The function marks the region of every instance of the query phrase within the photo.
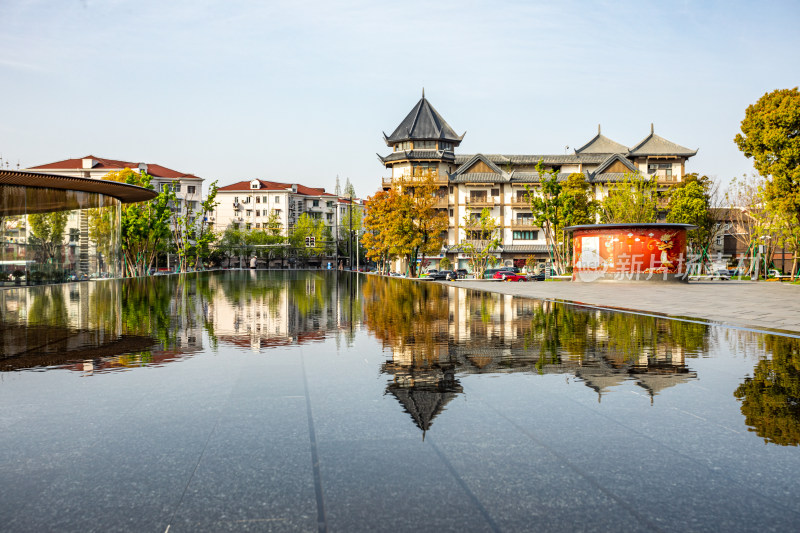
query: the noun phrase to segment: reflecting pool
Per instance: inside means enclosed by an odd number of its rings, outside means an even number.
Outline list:
[[[508,531],[795,530],[800,520],[796,496],[800,490],[800,340],[710,325],[476,292],[430,283],[337,272],[229,271],[0,290],[0,406],[0,529],[10,531]]]

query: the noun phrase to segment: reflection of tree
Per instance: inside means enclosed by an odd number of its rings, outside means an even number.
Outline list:
[[[448,344],[448,332],[449,304],[445,287],[439,284],[414,282],[402,280],[387,280],[370,275],[362,287],[364,306],[364,321],[368,329],[385,344],[397,350],[413,349],[414,359],[435,357],[437,345]]]
[[[28,310],[28,324],[32,326],[38,326],[42,325],[63,327],[68,325],[68,312],[63,290],[58,286],[48,286],[32,292],[32,302]]]
[[[68,216],[68,211],[54,211],[56,212],[33,214],[29,215],[28,220],[31,232],[29,243],[35,251],[37,261],[44,263],[50,262],[59,256],[63,245],[64,233],[66,227]]]
[[[762,360],[755,366],[753,378],[749,377],[734,391],[734,396],[742,402],[741,411],[745,418],[745,423],[765,441],[781,445],[800,445],[800,339],[770,335],[765,338],[766,347],[772,354],[771,360]]]

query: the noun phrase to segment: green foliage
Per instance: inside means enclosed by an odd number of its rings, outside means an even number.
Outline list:
[[[761,175],[767,177],[766,196],[771,208],[790,216],[800,216],[800,91],[796,88],[776,90],[765,94],[754,104],[748,107],[741,125],[741,133],[736,135],[734,141],[747,158],[753,158],[755,167]]]
[[[29,243],[35,251],[37,259],[40,263],[51,262],[57,259],[60,255],[63,246],[64,234],[68,218],[68,211],[56,211],[48,213],[32,214],[28,216],[28,222],[31,229],[31,235]]]
[[[600,209],[601,220],[605,223],[653,223],[657,221],[658,208],[656,187],[654,182],[638,173],[634,174],[626,174],[623,181],[609,186],[608,194],[601,204]]]
[[[470,211],[465,214],[463,222],[466,232],[466,239],[461,242],[460,246],[463,252],[468,255],[470,268],[477,279],[482,278],[489,265],[494,265],[497,260],[496,255],[501,242],[501,228],[497,220],[492,217],[488,208],[483,208],[478,217],[473,217]]]
[[[692,224],[698,226],[698,229],[689,232],[688,237],[691,242],[702,249],[707,248],[716,232],[716,223],[710,211],[710,199],[706,189],[699,180],[688,181],[684,186],[673,188],[670,192],[666,218],[666,222]]]
[[[536,190],[526,186],[534,223],[543,230],[551,255],[554,267],[558,273],[564,273],[568,266],[572,240],[566,235],[564,228],[575,225],[594,223],[597,210],[596,204],[591,198],[591,188],[583,173],[572,173],[563,181],[558,180],[558,170],[546,170],[542,159],[535,167],[540,178],[540,188]]]
[[[439,262],[439,268],[442,270],[450,270],[452,266],[451,262],[447,257],[443,257]]]
[[[766,348],[773,353],[771,359],[759,361],[754,369],[753,377],[749,377],[734,391],[734,396],[742,402],[741,411],[745,418],[745,422],[753,431],[767,442],[776,444],[797,446],[800,442],[800,365],[800,339],[778,336],[766,336]]]
[[[333,252],[332,239],[330,228],[320,219],[312,219],[307,213],[303,213],[299,218],[295,225],[289,237],[288,242],[299,258],[308,258],[314,256],[321,256]],[[306,246],[306,237],[314,237],[314,246]]]

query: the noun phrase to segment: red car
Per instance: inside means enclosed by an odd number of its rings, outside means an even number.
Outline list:
[[[527,276],[522,274],[515,273],[510,271],[499,271],[494,274],[493,279],[500,279],[506,281],[519,281],[517,282],[527,281]]]

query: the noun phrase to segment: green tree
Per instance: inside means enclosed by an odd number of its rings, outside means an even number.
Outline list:
[[[543,230],[554,268],[560,274],[564,274],[569,264],[570,246],[571,239],[566,235],[565,228],[574,225],[593,223],[596,215],[596,204],[591,198],[589,185],[584,174],[574,172],[561,181],[558,170],[546,170],[542,159],[535,165],[540,181],[540,187],[536,189],[526,186],[534,223]]]
[[[125,274],[131,276],[144,276],[153,265],[158,253],[165,250],[170,240],[170,230],[171,208],[175,200],[175,192],[167,187],[161,190],[157,197],[147,202],[125,204],[121,205],[121,248],[123,253]],[[153,189],[151,176],[145,173],[135,172],[128,168],[106,174],[102,179],[135,185],[149,189]],[[102,228],[95,226],[93,230],[91,226],[89,231],[102,232]]]
[[[695,180],[687,183],[683,186],[673,188],[669,193],[669,200],[666,218],[666,222],[692,224],[698,226],[698,229],[689,232],[688,237],[691,244],[702,251],[707,253],[707,248],[716,233],[716,223],[710,211],[710,199],[701,183]]]
[[[292,231],[288,239],[290,245],[298,257],[306,260],[311,257],[321,257],[327,254],[331,251],[331,237],[330,230],[321,219],[312,219],[307,213],[303,213],[299,218]],[[309,245],[312,241],[313,237],[313,245]]]
[[[656,187],[654,182],[638,173],[633,174],[626,174],[622,182],[610,185],[607,196],[601,201],[600,212],[602,223],[653,223],[657,221],[658,208]]]
[[[28,221],[31,231],[31,236],[29,239],[29,243],[36,252],[37,258],[40,263],[50,263],[57,259],[60,255],[62,250],[65,230],[68,218],[68,211],[55,211],[48,213],[42,213],[32,214],[28,216]]]
[[[765,94],[754,104],[748,107],[741,125],[741,133],[736,135],[734,141],[747,158],[753,158],[755,167],[761,175],[767,177],[766,190],[766,197],[770,207],[789,215],[800,217],[800,92],[797,87],[793,89],[780,89]]]
[[[496,264],[497,259],[495,255],[499,249],[501,240],[499,223],[492,217],[488,208],[483,208],[479,215],[467,212],[464,217],[463,222],[465,229],[465,238],[460,245],[461,249],[468,257],[469,264],[476,279],[482,278],[488,266]]]

